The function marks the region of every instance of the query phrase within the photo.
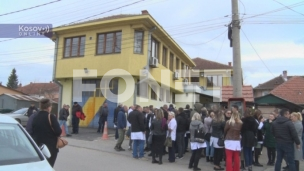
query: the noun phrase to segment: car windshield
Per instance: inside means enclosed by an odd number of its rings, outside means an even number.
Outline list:
[[[0,166],[3,165],[7,165],[18,164],[34,162],[40,161],[44,158],[41,158],[41,154],[38,154],[37,150],[27,136],[26,136],[24,131],[16,124],[8,124],[0,123],[0,153],[1,151],[0,160]]]
[[[23,114],[29,109],[25,108],[24,108],[17,110],[11,113],[14,114]]]

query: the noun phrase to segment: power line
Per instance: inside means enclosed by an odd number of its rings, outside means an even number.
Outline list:
[[[36,8],[43,6],[44,6],[57,2],[62,1],[60,0],[55,0],[57,1],[52,1],[44,4],[38,5],[28,8],[23,9],[16,11],[11,12],[3,14],[0,14],[0,16],[3,16],[12,14],[24,11]]]
[[[294,10],[291,8],[281,3],[276,0],[272,0],[275,2],[276,2],[281,5],[291,10],[292,11],[301,15],[304,16],[304,14]]]

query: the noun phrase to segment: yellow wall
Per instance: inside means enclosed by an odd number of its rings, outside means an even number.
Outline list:
[[[70,114],[68,118],[68,125],[71,125],[72,115],[71,116],[72,112],[72,104],[73,106],[72,101],[72,80],[70,79],[66,79],[68,80],[61,80],[60,83],[61,83],[63,87],[62,92],[62,105],[65,104],[70,105]],[[58,108],[61,108],[59,105]]]
[[[222,86],[229,86],[233,85],[231,83],[231,76],[232,70],[228,71],[230,70],[205,70],[201,72],[204,72],[204,77],[200,76],[199,78],[199,82],[200,86],[203,86],[208,88],[206,89],[214,89],[213,87],[207,87],[207,77],[209,75],[222,75]]]
[[[23,95],[21,92],[15,91],[5,87],[0,86],[0,95],[5,93],[14,95],[15,94],[19,95]]]

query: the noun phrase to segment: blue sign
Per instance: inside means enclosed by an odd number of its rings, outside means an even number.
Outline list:
[[[0,38],[51,38],[52,36],[52,24],[0,24]]]

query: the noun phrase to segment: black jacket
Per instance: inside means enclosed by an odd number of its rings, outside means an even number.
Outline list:
[[[224,135],[224,131],[225,123],[224,121],[219,122],[215,122],[214,119],[211,124],[212,130],[211,136],[214,137],[219,138]]]
[[[113,123],[117,125],[117,119],[118,113],[121,109],[120,108],[122,107],[118,106],[114,109],[114,114]]]
[[[108,107],[101,106],[98,111],[98,113],[101,119],[102,118],[104,119],[107,120],[108,114]]]
[[[59,113],[59,120],[63,120],[67,121],[67,119],[69,115],[68,109],[67,111],[65,108],[62,108]]]
[[[154,113],[149,113],[146,119],[145,126],[146,126],[146,130],[149,131],[150,129],[149,125],[151,122],[151,125],[154,118],[155,114],[154,116]]]
[[[75,116],[76,116],[76,112],[83,112],[82,109],[82,108],[79,104],[75,105],[77,106],[73,105],[72,110],[72,115]]]
[[[33,113],[33,112],[35,109],[38,113],[38,109],[34,106],[33,107],[31,106],[28,108],[27,115],[29,118]]]
[[[177,128],[176,132],[180,133],[185,132],[187,131],[187,127],[188,129],[190,125],[189,126],[187,118],[184,112],[183,112],[181,113],[176,116]]]
[[[242,119],[243,124],[242,126],[241,133],[242,137],[241,142],[242,146],[249,147],[254,147],[256,145],[257,141],[256,137],[258,129],[258,124],[254,118],[250,116],[251,117],[246,117]]]
[[[166,124],[163,129],[162,126],[162,120],[160,120],[154,119],[151,124],[151,128],[150,126],[151,131],[153,131],[153,135],[166,135],[167,128],[168,128],[167,124]]]
[[[50,118],[52,125],[52,127],[50,124],[48,118],[49,113],[45,111],[40,111],[37,115],[33,120],[32,127],[32,132],[33,130],[32,136],[35,141],[37,145],[45,144],[48,148],[50,151],[51,155],[59,151],[58,150],[56,147],[57,143],[57,136],[58,138],[61,134],[61,132],[62,132],[58,122],[55,116],[51,114]]]
[[[131,125],[131,131],[134,132],[143,132],[145,131],[145,127],[144,120],[145,119],[144,115],[140,112],[136,110],[135,110],[131,112],[130,112],[128,116],[128,120]]]
[[[272,131],[277,143],[294,143],[298,145],[300,144],[300,141],[297,135],[294,124],[293,125],[292,121],[285,117],[278,117],[272,124]]]

